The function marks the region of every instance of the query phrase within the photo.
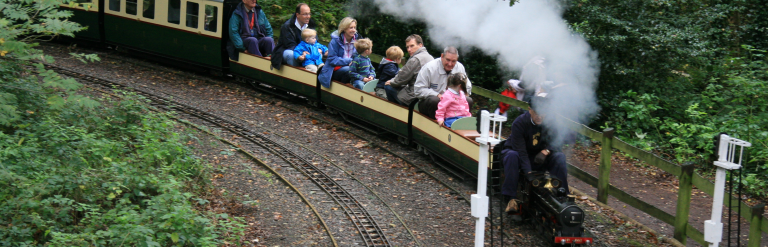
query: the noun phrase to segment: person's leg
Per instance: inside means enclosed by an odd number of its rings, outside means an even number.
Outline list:
[[[376,95],[377,96],[381,98],[387,99],[386,90],[383,88],[375,88],[374,91]]]
[[[310,71],[310,72],[317,73],[318,69],[319,68],[315,65],[308,65],[304,68],[306,69]]]
[[[397,97],[398,91],[389,85],[386,85],[382,88],[384,89],[386,93],[386,97],[389,101],[399,103],[399,102],[397,99]]]
[[[520,169],[519,164],[519,154],[515,151],[510,149],[506,149],[502,151],[502,161],[504,169],[505,178],[502,185],[502,195],[508,196],[512,198],[512,199],[516,199],[518,183]]]
[[[285,64],[292,66],[297,66],[297,60],[294,58],[294,54],[293,50],[286,49],[283,53],[283,60]]]
[[[562,188],[566,188],[567,193],[570,194],[570,188],[568,187],[567,176],[567,168],[566,157],[564,153],[560,152],[553,152],[545,161],[545,165],[551,176],[558,178],[562,183]]]
[[[258,40],[254,37],[248,37],[243,39],[243,45],[246,49],[248,53],[255,55],[262,56],[259,49]]]
[[[264,56],[268,56],[272,55],[274,48],[274,42],[273,38],[269,37],[264,37],[258,40],[258,44],[260,52]]]
[[[426,99],[419,102],[419,111],[423,114],[424,114],[430,118],[435,119],[435,113],[437,109],[437,105],[439,104],[440,100],[441,99],[436,96],[430,96],[426,98]]]
[[[444,121],[445,126],[449,128],[452,126],[453,122],[454,122],[460,118],[463,118],[459,116],[460,117],[454,117],[446,118]]]
[[[340,69],[333,72],[331,79],[334,80],[347,84],[350,83],[349,68],[349,66],[345,66],[340,68]]]
[[[356,80],[352,82],[352,85],[356,88],[360,89],[361,91],[363,88],[365,83],[363,81],[359,80]]]

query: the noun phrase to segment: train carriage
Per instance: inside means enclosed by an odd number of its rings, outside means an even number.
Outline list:
[[[100,42],[106,45],[116,46],[147,54],[154,58],[166,59],[185,66],[190,65],[228,73],[240,80],[252,82],[256,85],[266,84],[274,88],[304,97],[311,101],[320,103],[343,114],[415,143],[439,163],[449,164],[458,170],[457,174],[476,177],[479,146],[474,140],[477,131],[457,130],[441,127],[434,121],[418,112],[377,97],[372,93],[356,89],[350,85],[334,82],[331,88],[320,87],[317,81],[317,75],[301,68],[285,65],[279,70],[271,68],[269,59],[241,52],[237,61],[229,59],[225,49],[228,38],[227,24],[232,11],[240,1],[199,0],[79,0],[77,6],[61,5],[74,11],[72,20],[90,28],[76,34],[78,38]]]

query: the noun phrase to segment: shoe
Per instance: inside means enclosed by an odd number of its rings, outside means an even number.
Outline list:
[[[518,201],[517,199],[511,199],[508,203],[507,208],[506,206],[505,212],[510,213],[515,213],[519,212],[519,208]]]

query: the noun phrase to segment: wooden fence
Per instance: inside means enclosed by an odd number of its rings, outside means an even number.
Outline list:
[[[666,160],[656,155],[630,145],[614,136],[614,129],[607,129],[601,132],[592,129],[582,124],[566,119],[570,124],[571,129],[591,139],[602,143],[602,147],[598,172],[598,178],[568,163],[568,173],[573,176],[598,189],[598,201],[607,204],[607,199],[609,195],[650,215],[664,222],[674,226],[674,238],[685,245],[689,237],[704,246],[709,246],[704,240],[703,233],[691,226],[688,222],[692,191],[693,185],[712,197],[714,189],[714,184],[693,171],[694,165],[690,163],[679,165]],[[657,167],[679,178],[679,189],[675,215],[670,214],[627,193],[609,184],[612,149],[617,149],[648,164]],[[763,231],[768,234],[768,221],[762,216],[765,205],[761,204],[751,208],[751,210],[742,210],[740,215],[750,222],[749,238],[748,247],[759,247]],[[524,102],[504,96],[493,91],[475,86],[471,88],[473,93],[497,101],[526,109],[528,108],[528,104]],[[736,197],[730,196],[731,203],[738,204],[743,208],[750,208]]]

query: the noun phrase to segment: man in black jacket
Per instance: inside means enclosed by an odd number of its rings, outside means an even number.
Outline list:
[[[503,145],[502,160],[504,167],[505,178],[502,188],[502,194],[511,198],[506,208],[506,212],[516,212],[520,209],[516,198],[519,174],[521,170],[527,179],[532,171],[547,171],[553,176],[562,181],[562,187],[568,190],[566,157],[561,151],[560,145],[553,145],[554,132],[542,124],[545,117],[541,110],[548,101],[545,94],[541,94],[531,99],[529,111],[517,117],[512,125],[512,132]]]
[[[314,29],[314,24],[311,20],[311,11],[309,6],[304,3],[299,3],[292,17],[281,26],[277,47],[275,47],[274,55],[271,61],[273,67],[279,69],[283,63],[293,66],[301,66],[302,62],[304,59],[304,54],[296,59],[295,60],[293,50],[301,41],[301,32],[308,27]]]

